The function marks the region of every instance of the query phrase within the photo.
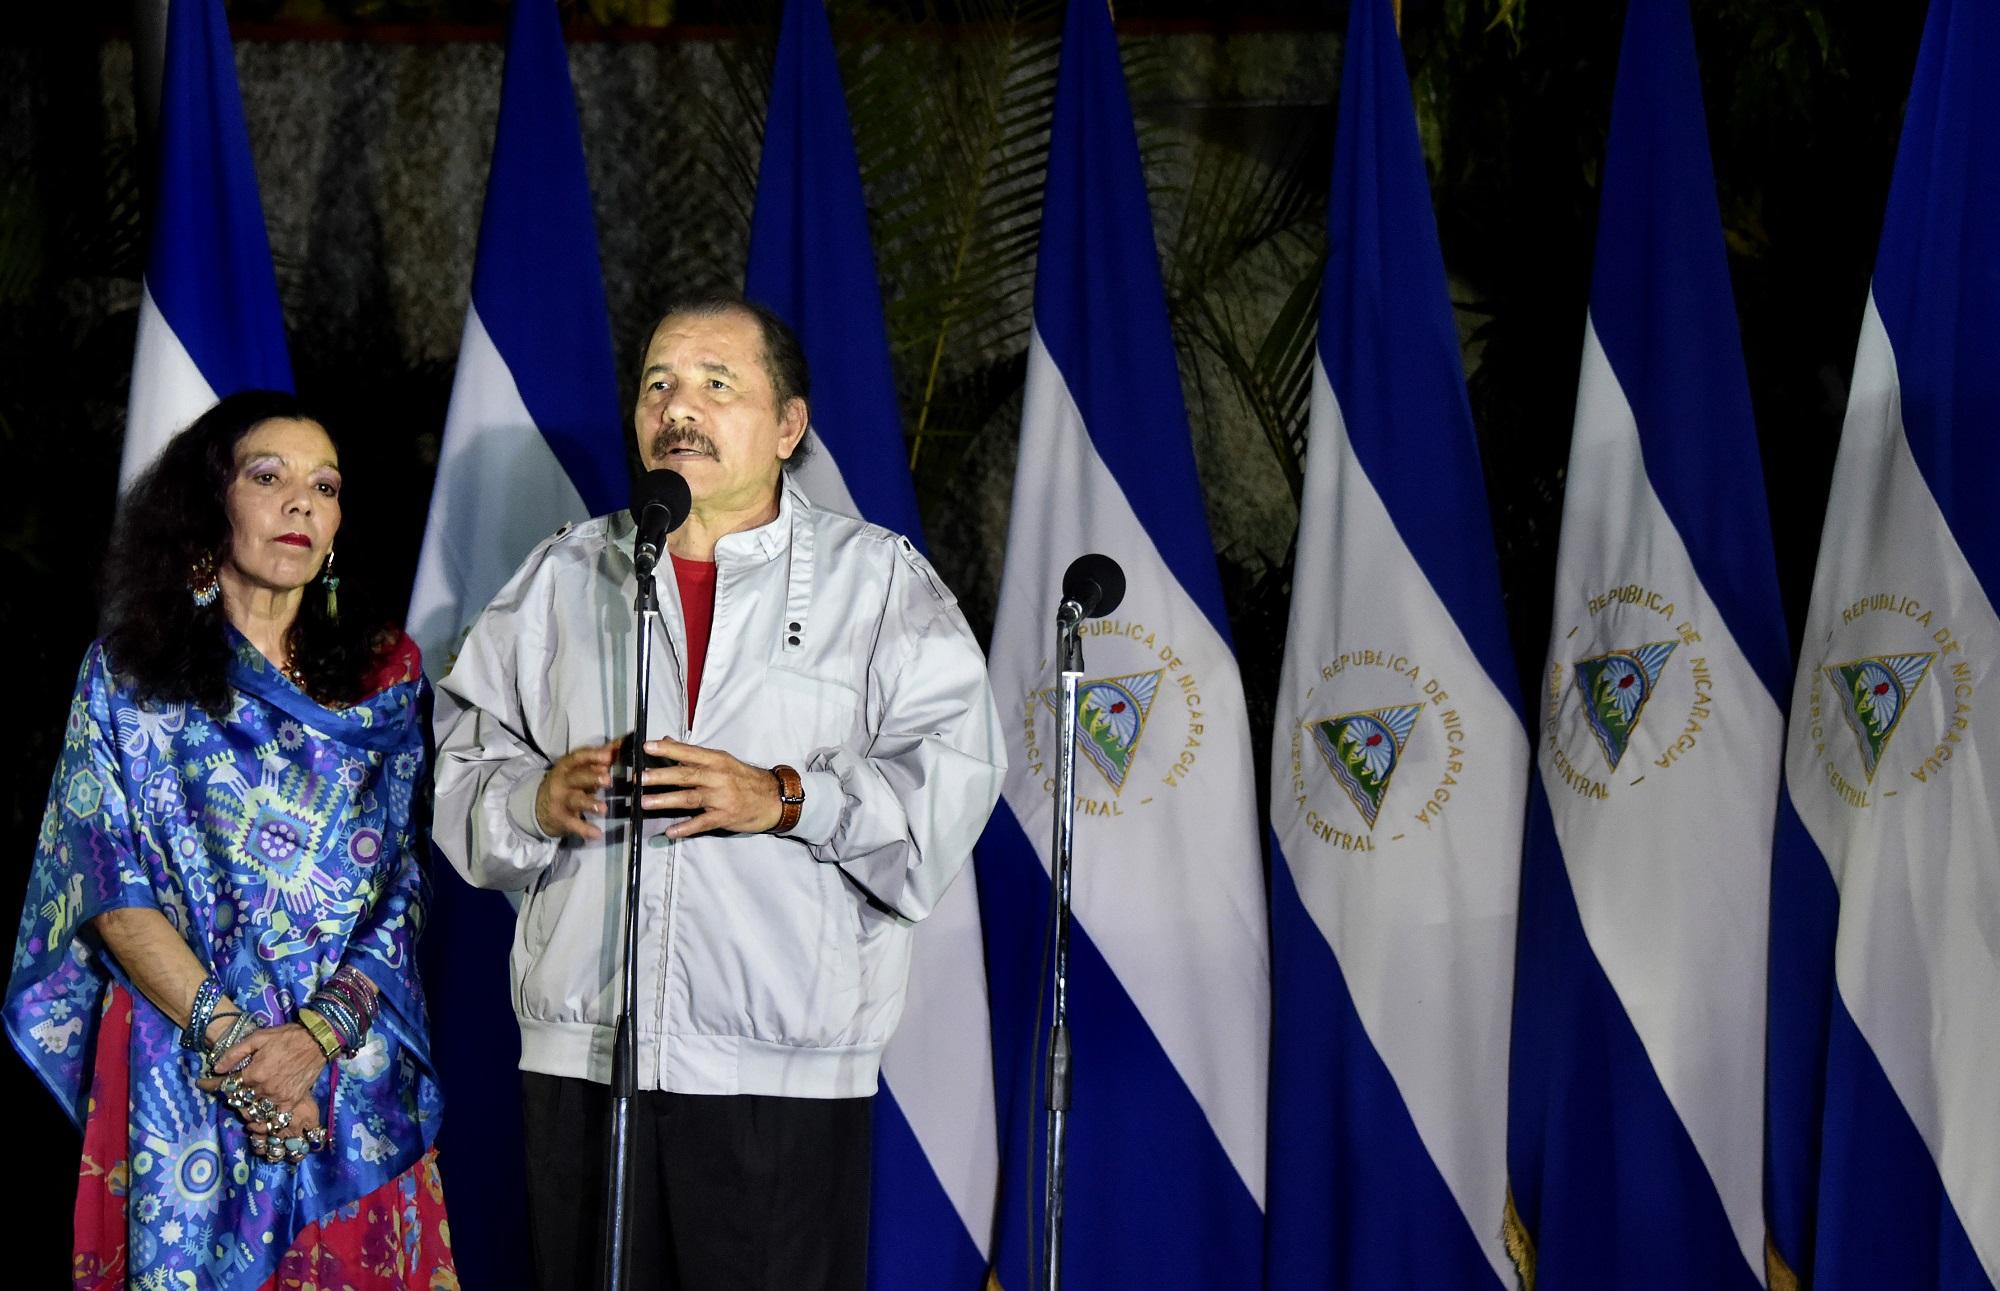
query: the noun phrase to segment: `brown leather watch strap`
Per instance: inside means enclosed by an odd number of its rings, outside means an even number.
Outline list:
[[[780,764],[770,769],[779,787],[781,815],[770,831],[781,835],[790,833],[798,824],[805,800],[803,781],[798,772],[788,765]]]

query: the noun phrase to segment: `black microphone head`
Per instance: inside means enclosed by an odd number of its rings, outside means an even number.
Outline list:
[[[632,491],[629,511],[635,522],[644,530],[651,529],[646,512],[658,508],[664,511],[665,523],[657,531],[662,538],[676,529],[684,522],[691,508],[691,495],[686,481],[678,472],[668,469],[648,470],[637,482]]]
[[[1064,599],[1074,601],[1081,607],[1086,618],[1102,617],[1114,611],[1122,601],[1126,585],[1123,570],[1114,559],[1101,553],[1086,553],[1071,563],[1064,575],[1062,592]]]

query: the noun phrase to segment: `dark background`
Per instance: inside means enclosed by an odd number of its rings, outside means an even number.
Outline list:
[[[132,103],[128,4],[18,5],[0,49],[0,576],[14,680],[5,745],[0,925],[12,930],[77,663],[97,621],[95,580],[111,515],[143,248],[144,132]],[[1538,670],[1544,645],[1592,243],[1596,192],[1623,6],[1586,0],[1407,0],[1403,21],[1488,479],[1508,607],[1524,679]],[[1924,7],[1848,1],[1694,0],[1713,156],[1790,623],[1802,622],[1860,320]],[[1115,7],[1128,56],[1178,331],[1215,276],[1192,261],[1187,233],[1204,163],[1154,159],[1155,137],[1248,156],[1271,182],[1246,297],[1312,273],[1330,158],[1336,76],[1345,3],[1123,1]],[[406,600],[451,380],[450,349],[380,322],[393,288],[370,274],[399,236],[393,203],[316,226],[304,245],[272,231],[299,390],[330,405],[347,438],[348,514],[372,519],[342,595],[365,590],[392,616]],[[927,386],[921,292],[897,287],[909,259],[886,222],[877,230],[910,429],[938,426],[918,468],[920,502],[938,561],[982,633],[990,623],[1018,405],[1019,333],[999,324],[973,332],[949,407]],[[1288,602],[1288,533],[1243,539],[1246,487],[1277,495],[1296,471],[1302,421],[1278,416],[1276,434],[1241,431],[1243,404],[1184,352],[1196,441],[1262,757]],[[470,49],[498,70],[503,0],[242,0],[232,5],[252,136],[272,209],[271,125],[248,74],[382,45]],[[609,131],[623,87],[578,77],[618,352],[628,357],[673,282],[738,283],[748,208],[742,183],[717,179],[712,228],[650,238],[668,253],[624,257],[620,230],[647,223],[619,195]],[[711,83],[744,82],[750,90],[713,96],[707,110],[751,138],[777,9],[769,0],[584,0],[566,5],[575,67],[591,67],[588,45],[658,44],[662,60],[717,60]],[[19,1182],[7,1281],[22,1287],[63,1286],[77,1136],[19,1061],[0,1060]],[[897,195],[893,155],[871,147],[857,86],[869,77],[870,51],[915,38],[950,58],[1008,21],[1049,45],[1058,7],[909,2],[833,6],[872,206]],[[1193,47],[1298,61],[1306,91],[1186,93],[1147,60]],[[451,318],[461,314],[471,263],[468,251],[433,268]],[[491,111],[462,144],[479,184],[491,142]],[[351,86],[325,112],[367,114],[370,90]],[[1243,345],[1253,350],[1271,311],[1246,306]],[[477,225],[477,189],[459,223]]]

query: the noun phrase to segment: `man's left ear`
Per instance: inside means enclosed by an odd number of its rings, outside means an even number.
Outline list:
[[[781,424],[783,432],[780,455],[781,460],[788,460],[798,448],[809,427],[809,407],[806,400],[796,396],[787,401]]]

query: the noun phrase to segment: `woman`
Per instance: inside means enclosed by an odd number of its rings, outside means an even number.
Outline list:
[[[86,1133],[76,1210],[75,1285],[188,1288],[457,1287],[433,1145],[439,1103],[413,946],[424,916],[425,685],[408,638],[340,616],[334,542],[342,522],[338,452],[325,427],[289,395],[255,391],[225,398],[174,440],[125,498],[108,560],[106,634],[85,656],[38,844],[3,1016],[12,1041]]]

